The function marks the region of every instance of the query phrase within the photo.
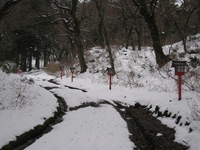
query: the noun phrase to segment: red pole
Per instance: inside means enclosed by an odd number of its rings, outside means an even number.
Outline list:
[[[112,75],[108,75],[110,76],[109,88],[111,91],[112,79]]]
[[[178,75],[178,99],[181,100],[181,75]]]

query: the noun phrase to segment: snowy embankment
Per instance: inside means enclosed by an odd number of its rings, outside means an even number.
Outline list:
[[[176,133],[175,137],[176,137],[175,141],[190,146],[191,150],[195,150],[199,147],[200,139],[200,134],[199,121],[193,119],[191,109],[192,104],[196,102],[200,106],[199,100],[198,93],[191,91],[183,91],[183,97],[181,101],[178,101],[177,91],[172,92],[150,91],[145,88],[130,88],[114,85],[112,86],[112,90],[109,90],[108,84],[104,84],[94,83],[94,81],[90,81],[83,76],[90,76],[89,72],[84,75],[78,76],[74,79],[74,83],[70,81],[70,76],[69,78],[57,79],[63,86],[67,85],[79,88],[83,88],[89,92],[84,93],[80,91],[76,91],[64,88],[62,89],[54,89],[53,91],[59,95],[65,98],[70,107],[74,107],[80,105],[85,102],[90,102],[95,101],[97,102],[103,99],[110,101],[110,102],[115,101],[119,101],[125,103],[129,105],[133,105],[137,102],[143,105],[153,106],[150,110],[155,111],[155,107],[159,106],[161,112],[168,110],[168,113],[171,113],[171,117],[168,118],[164,117],[157,117],[164,124],[170,127],[175,129]],[[178,116],[181,116],[180,122],[177,125],[176,122]],[[185,125],[187,122],[190,123],[188,126]],[[190,133],[190,129],[194,130]],[[177,117],[173,118],[174,114]]]
[[[88,67],[88,72],[81,74],[78,73],[78,64],[73,64],[76,69],[74,82],[71,82],[71,75],[69,70],[69,66],[65,68],[65,75],[62,80],[48,75],[43,71],[27,73],[27,78],[33,78],[36,84],[43,86],[58,87],[51,90],[53,92],[64,98],[69,107],[73,107],[78,106],[86,102],[97,102],[104,99],[110,102],[119,101],[128,105],[133,105],[137,102],[143,105],[151,107],[150,111],[155,111],[155,107],[159,107],[159,111],[164,113],[166,110],[172,115],[167,118],[163,116],[158,118],[163,123],[170,127],[175,129],[176,133],[175,141],[190,146],[190,150],[197,150],[200,146],[200,120],[194,117],[194,108],[199,111],[200,101],[200,87],[198,74],[200,70],[200,66],[192,67],[191,57],[200,59],[200,54],[188,54],[183,57],[182,52],[181,43],[177,43],[173,45],[164,47],[165,54],[173,54],[176,60],[186,60],[188,63],[187,73],[183,76],[182,95],[182,100],[178,102],[177,85],[177,78],[174,74],[174,70],[171,66],[171,61],[161,69],[156,66],[155,55],[151,47],[145,47],[140,51],[133,51],[129,49],[119,48],[113,48],[113,53],[115,61],[115,65],[117,74],[112,79],[113,83],[111,91],[108,85],[109,79],[105,71],[107,67],[110,67],[107,51],[96,47],[88,51],[89,58]],[[39,139],[26,149],[45,149],[49,150],[62,149],[85,149],[89,150],[98,149],[107,149],[111,150],[122,149],[128,150],[133,149],[134,145],[128,138],[129,134],[126,124],[119,114],[112,106],[106,105],[101,105],[101,107],[95,108],[88,107],[74,111],[68,111],[64,117],[64,121],[57,125],[53,126],[53,130]],[[0,71],[1,93],[0,119],[6,121],[0,123],[1,127],[1,133],[0,141],[2,145],[11,140],[15,139],[15,136],[31,128],[37,124],[44,122],[43,118],[51,115],[57,105],[56,101],[52,94],[35,85],[27,85],[30,93],[26,99],[31,100],[23,107],[12,105],[12,100],[21,96],[15,94],[14,99],[11,93],[17,93],[13,89],[13,84],[8,82],[13,78],[19,78],[15,75],[8,76]],[[200,35],[197,35],[196,41],[188,43],[189,49],[191,50],[200,48]],[[52,78],[59,82],[59,86],[43,80]],[[84,92],[68,88],[66,85],[83,89],[88,92]],[[177,122],[177,118],[181,119]]]
[[[124,149],[128,150],[132,150],[135,145],[130,141],[129,137],[130,133],[128,131],[126,122],[122,119],[120,115],[112,106],[103,104],[96,108],[89,107],[74,111],[68,111],[64,117],[63,116],[64,121],[57,125],[53,126],[53,130],[45,135],[39,139],[33,144],[25,149],[37,149],[41,147],[48,150],[63,149],[83,149],[92,150],[94,149],[99,150],[103,149],[116,150]],[[39,78],[42,77],[38,74],[33,72],[33,73],[26,76],[34,79],[37,84],[45,86],[54,87],[56,86],[57,88],[50,90],[53,92],[64,98],[69,108],[78,106],[86,102],[97,102],[101,100],[98,96],[102,94],[100,90],[97,95],[94,96],[89,94],[90,90],[88,92],[84,92],[80,90],[74,90],[64,86],[69,84],[70,78],[63,77],[63,80],[57,79],[53,79],[58,81],[61,85],[50,84],[42,79]],[[95,86],[89,81],[83,80],[79,82],[87,86],[84,87],[91,87]],[[97,90],[101,89],[107,91],[106,85],[101,86],[95,85]],[[76,87],[81,88],[85,88],[80,84]],[[73,85],[71,86],[77,86]]]
[[[113,83],[112,90],[108,90],[109,86],[108,87],[109,78],[106,73],[106,68],[110,67],[109,62],[108,55],[105,50],[96,47],[88,51],[88,58],[90,58],[88,65],[88,72],[81,74],[76,73],[76,76],[73,83],[71,80],[69,68],[66,68],[66,72],[67,78],[57,79],[63,87],[66,85],[84,89],[89,92],[85,93],[78,91],[73,91],[69,89],[57,89],[52,90],[65,98],[68,104],[72,107],[82,104],[84,102],[97,101],[104,99],[111,101],[120,101],[129,105],[133,105],[137,102],[143,105],[151,107],[150,111],[155,111],[156,107],[163,113],[166,112],[171,115],[168,118],[163,116],[157,118],[164,124],[175,129],[176,133],[175,137],[176,137],[175,141],[189,146],[191,150],[197,150],[200,146],[200,116],[197,118],[195,113],[198,113],[200,104],[200,88],[199,77],[200,67],[198,64],[195,68],[193,65],[198,62],[193,62],[194,58],[200,59],[200,53],[183,55],[183,50],[182,43],[179,42],[175,44],[163,47],[165,54],[169,54],[173,55],[173,59],[176,60],[187,61],[188,66],[186,69],[186,74],[182,77],[183,81],[182,88],[182,100],[178,102],[177,76],[174,75],[174,68],[171,68],[172,61],[159,70],[155,61],[155,55],[151,47],[145,47],[140,51],[133,51],[129,49],[114,48],[113,51],[115,61],[115,65],[117,73],[112,79]],[[194,40],[187,41],[188,51],[198,50],[200,47],[200,35],[196,35],[196,37],[189,37]],[[73,65],[79,70],[76,64]]]
[[[57,106],[58,106],[57,99],[49,92],[45,90],[37,85],[31,80],[19,75],[13,74],[5,74],[0,70],[0,113],[0,149],[4,145],[11,141],[16,140],[16,136],[18,136],[28,131],[38,125],[43,124],[46,119],[53,116]]]

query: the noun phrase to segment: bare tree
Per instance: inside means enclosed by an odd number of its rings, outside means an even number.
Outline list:
[[[104,43],[103,43],[105,39],[105,45],[106,43],[107,50],[109,54],[110,63],[112,70],[113,68],[114,73],[115,73],[114,58],[113,60],[112,53],[110,45],[107,31],[105,25],[104,21],[105,13],[105,9],[104,4],[105,6],[105,1],[103,0],[92,0],[93,4],[94,2],[96,9],[97,7],[99,21],[98,28],[98,33],[100,38],[100,42],[103,47],[104,47]]]
[[[132,1],[139,9],[142,16],[144,17],[145,21],[146,22],[150,32],[153,43],[153,47],[155,51],[156,59],[156,61],[160,68],[163,66],[170,60],[169,57],[168,57],[164,55],[160,39],[158,28],[156,24],[155,16],[155,12],[158,1],[159,0],[147,0],[149,1],[143,0],[132,0]]]
[[[191,18],[195,11],[198,11],[196,10],[200,9],[200,5],[198,4],[193,6],[189,3],[190,4],[186,4],[184,5],[183,3],[181,7],[170,14],[170,18],[171,18],[174,24],[174,25],[176,28],[181,39],[182,40],[185,53],[187,52],[186,38],[187,38],[188,33],[187,33],[189,29],[189,22]],[[181,8],[181,12],[180,14],[180,10]]]
[[[134,5],[129,2],[130,1],[124,0],[119,0],[120,5],[122,10],[121,14],[122,14],[124,19],[123,20],[124,24],[125,22],[125,27],[124,27],[126,30],[126,36],[125,41],[126,39],[125,46],[127,48],[128,48],[130,41],[130,40],[134,40],[132,38],[133,30],[135,30],[137,35],[138,40],[137,41],[138,46],[138,50],[141,50],[141,33],[142,35],[141,30],[142,26],[141,25],[141,17],[139,13],[138,15],[138,8],[132,6]],[[133,45],[132,46],[133,48]]]
[[[0,59],[2,62],[7,60],[12,61],[16,64],[16,68],[20,66],[23,71],[26,71],[27,67],[31,70],[32,68],[32,58],[35,57],[36,59],[36,65],[39,69],[39,63],[44,53],[45,45],[49,48],[53,45],[48,43],[56,42],[56,36],[55,29],[51,22],[53,16],[48,15],[47,11],[50,7],[50,3],[44,0],[38,1],[39,2],[28,0],[10,0],[5,3],[4,8],[8,8],[0,10],[4,10],[3,17],[0,21],[0,33],[1,37],[0,50],[1,54]],[[2,4],[1,0],[0,4]],[[44,38],[47,37],[49,38]]]
[[[71,39],[73,43],[74,41],[77,46],[77,52],[80,66],[81,70],[81,74],[82,73],[86,72],[87,68],[87,67],[84,56],[84,50],[82,41],[81,36],[81,22],[85,19],[84,10],[83,11],[82,15],[78,14],[81,16],[79,18],[77,13],[78,11],[78,5],[79,1],[77,0],[71,0],[65,3],[61,3],[61,0],[60,2],[56,0],[54,3],[60,10],[61,14],[62,17],[59,19],[63,20],[64,25],[68,32],[68,37],[71,38]],[[68,6],[64,6],[64,4],[69,4],[69,8]]]
[[[2,1],[4,0],[1,0],[0,5],[3,7],[0,7],[0,20],[6,15],[10,13],[20,1],[23,1],[21,0],[9,0],[5,2],[5,1],[6,0]]]

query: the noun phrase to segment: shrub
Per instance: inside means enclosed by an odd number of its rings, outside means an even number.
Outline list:
[[[179,53],[179,57],[182,58],[186,57],[185,56],[185,53]]]
[[[44,69],[47,73],[51,75],[56,76],[57,76],[58,78],[59,74],[60,69],[59,68],[61,64],[59,63],[51,63],[47,65]]]
[[[196,121],[200,121],[200,107],[197,102],[193,102],[190,106],[191,114],[192,118]]]
[[[1,65],[1,69],[2,67],[3,72],[9,73],[16,72],[17,69],[15,68],[17,68],[15,64],[11,62],[7,61],[3,62]]]
[[[37,93],[38,92],[32,93],[30,89],[34,83],[33,79],[29,79],[25,77],[20,77],[22,78],[16,78],[12,80],[9,82],[11,87],[11,92],[13,99],[9,99],[10,103],[8,107],[15,107],[13,108],[17,107],[21,108],[25,106],[27,104],[31,104],[31,100],[36,97]]]
[[[194,102],[190,104],[189,103],[189,107],[191,111],[191,116],[192,118],[195,122],[194,126],[199,130],[200,130],[200,103],[197,103],[196,101]],[[200,95],[198,95],[199,97],[200,99]]]
[[[190,90],[198,92],[200,92],[200,81],[199,83],[200,77],[200,73],[199,73],[195,71],[193,71],[186,73],[183,77],[183,81],[185,86]]]
[[[149,64],[149,68],[151,73],[154,73],[155,71],[154,66],[151,64]]]
[[[195,68],[200,65],[200,61],[196,56],[194,57],[190,57],[190,63],[193,68]]]

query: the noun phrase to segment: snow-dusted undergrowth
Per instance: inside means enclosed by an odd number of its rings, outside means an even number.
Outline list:
[[[22,76],[14,74],[4,74],[1,69],[0,72],[0,121],[0,147],[1,147],[11,141],[16,139],[16,137],[40,124],[43,124],[44,118],[48,118],[52,116],[54,111],[56,111],[57,103],[57,99],[53,95],[37,85],[32,80]]]
[[[113,84],[112,90],[108,90],[108,76],[106,72],[107,67],[110,67],[108,54],[105,49],[95,47],[87,51],[88,69],[87,73],[79,74],[79,70],[78,63],[73,64],[76,69],[74,82],[71,82],[71,74],[68,67],[65,68],[66,75],[62,79],[48,75],[43,71],[35,71],[26,74],[27,78],[12,74],[9,75],[4,73],[0,70],[0,119],[4,121],[0,121],[0,147],[12,140],[16,139],[15,136],[19,135],[35,126],[44,122],[44,118],[51,116],[57,105],[55,97],[45,90],[37,85],[46,86],[57,86],[58,88],[52,91],[63,97],[68,105],[72,107],[80,105],[85,102],[100,101],[98,100],[105,99],[111,102],[114,100],[120,101],[129,105],[133,105],[137,102],[149,106],[153,112],[158,105],[161,112],[168,110],[175,118],[158,117],[163,123],[176,130],[176,141],[190,146],[192,150],[199,148],[200,138],[200,131],[199,127],[200,119],[199,115],[200,97],[200,84],[199,80],[200,72],[200,66],[197,64],[200,59],[200,54],[183,54],[182,42],[179,42],[172,45],[167,45],[163,47],[165,54],[171,54],[174,60],[182,60],[187,61],[188,65],[187,72],[183,77],[182,94],[182,100],[178,102],[177,87],[177,76],[174,75],[174,68],[171,68],[171,61],[159,70],[156,64],[154,52],[151,47],[143,47],[141,51],[122,48],[116,46],[112,48],[115,66],[117,74],[112,78]],[[187,43],[189,52],[200,49],[200,34],[189,37]],[[69,137],[64,133],[62,137],[70,140],[68,143],[61,143],[60,148],[74,140],[77,147],[82,145],[81,141],[77,139],[76,132]],[[89,92],[86,93],[80,91],[68,89],[64,85],[85,89]],[[72,122],[70,126],[64,125],[65,131],[76,131]],[[62,85],[55,85],[46,81],[46,79],[51,79],[54,78]],[[81,111],[76,112],[77,118],[81,117]],[[181,116],[180,121],[176,124],[176,117]],[[89,135],[84,134],[83,138],[87,139]],[[87,144],[95,142],[92,138]],[[88,124],[87,120],[82,120],[84,124]],[[48,140],[51,139],[48,135],[44,137]],[[30,80],[30,77],[34,79],[35,83]],[[93,126],[92,119],[89,125]],[[39,141],[37,146],[42,147]],[[186,127],[186,122],[191,123]],[[95,130],[91,133],[96,135]],[[62,133],[63,130],[57,129]],[[99,117],[103,117],[100,113]],[[72,121],[77,121],[72,118]],[[80,127],[77,124],[77,129]],[[67,120],[65,122],[71,121]]]

